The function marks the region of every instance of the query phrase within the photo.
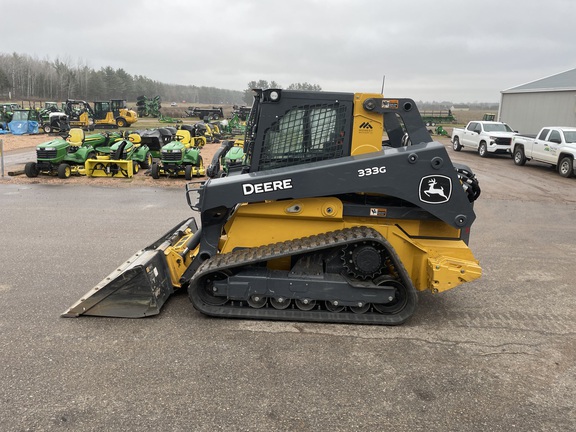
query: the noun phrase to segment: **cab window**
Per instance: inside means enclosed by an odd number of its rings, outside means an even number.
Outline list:
[[[538,138],[540,140],[546,140],[546,138],[549,132],[549,129],[543,129],[539,135]]]

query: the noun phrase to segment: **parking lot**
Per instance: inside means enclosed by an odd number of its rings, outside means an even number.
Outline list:
[[[390,430],[399,431],[567,431],[576,429],[574,398],[576,391],[576,291],[574,287],[574,264],[576,257],[576,179],[564,179],[546,165],[531,163],[519,168],[506,156],[483,158],[470,151],[455,152],[447,149],[453,161],[469,164],[479,179],[483,192],[474,206],[478,217],[472,229],[470,247],[483,267],[483,278],[439,295],[421,294],[416,315],[403,326],[391,327],[212,319],[195,312],[186,295],[173,296],[158,317],[134,320],[83,317],[76,319],[59,318],[61,313],[130,256],[190,215],[183,188],[150,187],[114,188],[62,182],[0,182],[1,306],[0,425],[7,431],[69,430],[74,431],[186,431],[195,430],[312,431]]]

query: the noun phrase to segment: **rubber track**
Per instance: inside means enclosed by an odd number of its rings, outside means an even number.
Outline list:
[[[390,325],[403,324],[413,313],[417,303],[417,294],[402,263],[392,247],[382,235],[372,228],[364,227],[355,227],[258,247],[238,250],[225,254],[218,254],[202,263],[192,278],[189,287],[189,296],[195,308],[205,314],[213,316],[233,318],[302,321]],[[198,294],[198,282],[203,276],[220,271],[254,264],[276,258],[317,251],[328,248],[341,246],[365,240],[381,242],[390,254],[394,266],[407,290],[408,303],[399,313],[391,314],[383,314],[369,311],[363,314],[356,314],[346,309],[340,313],[314,309],[310,311],[303,311],[294,307],[280,310],[269,307],[258,309],[250,307],[239,301],[229,302],[224,305],[216,306],[205,303]]]

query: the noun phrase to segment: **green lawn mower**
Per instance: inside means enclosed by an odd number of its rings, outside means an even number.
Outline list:
[[[196,136],[196,130],[193,126],[187,125],[182,125],[176,132],[175,140],[163,146],[161,150],[161,155],[160,162],[153,162],[151,169],[151,176],[155,179],[159,179],[161,175],[172,177],[184,176],[186,180],[190,180],[195,176],[205,176],[205,170],[203,160],[199,150],[206,144],[206,136]]]
[[[107,155],[95,157],[86,161],[85,167],[86,175],[92,177],[121,177],[130,178],[139,171],[139,168],[147,169],[151,167],[153,160],[152,154],[148,146],[142,144],[141,137],[138,133],[130,133],[127,137],[112,144]]]
[[[119,136],[107,134],[93,134],[86,136],[83,129],[79,128],[72,128],[68,133],[65,139],[60,137],[38,145],[36,148],[37,158],[37,162],[30,162],[25,165],[25,174],[29,177],[33,178],[41,174],[52,175],[56,175],[62,179],[69,178],[72,174],[81,175],[85,175],[85,164],[87,160],[97,158],[97,150],[107,146],[111,142],[117,140]]]
[[[211,178],[224,177],[228,175],[231,171],[236,170],[241,171],[243,165],[245,153],[244,152],[244,139],[238,139],[236,140],[225,140],[217,151],[216,151],[210,164],[206,170],[206,175]]]

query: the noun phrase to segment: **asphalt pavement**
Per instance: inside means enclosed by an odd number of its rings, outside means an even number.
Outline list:
[[[560,179],[569,198],[552,201],[546,191],[521,199],[508,190],[511,182],[493,176],[476,205],[477,220],[473,226],[470,247],[483,266],[483,278],[439,295],[421,293],[415,317],[400,327],[390,327],[214,319],[196,312],[185,294],[171,297],[159,316],[136,320],[87,317],[66,320],[59,315],[133,253],[152,242],[191,214],[182,189],[142,188],[113,188],[60,184],[0,184],[0,307],[0,425],[4,431],[354,431],[576,431],[574,399],[576,392],[576,291],[574,287],[574,263],[576,259],[575,179]],[[494,158],[488,162],[510,175],[510,159]],[[543,181],[557,181],[553,172],[536,168]],[[470,152],[457,155],[474,163],[486,163]]]

